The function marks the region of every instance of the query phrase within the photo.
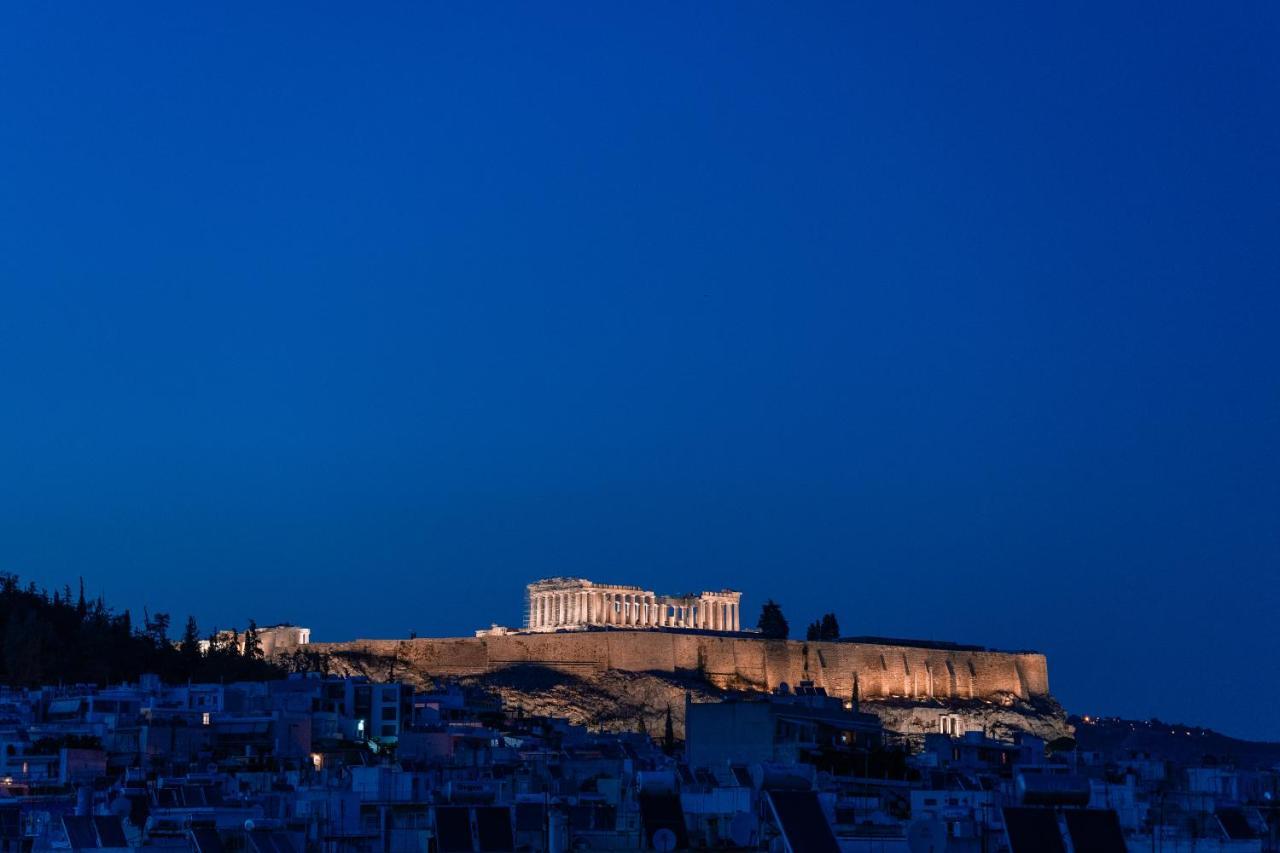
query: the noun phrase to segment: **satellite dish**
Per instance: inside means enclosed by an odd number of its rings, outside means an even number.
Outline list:
[[[676,849],[677,839],[675,833],[671,830],[664,827],[654,832],[652,839],[653,849],[667,853]]]
[[[937,819],[921,818],[909,824],[906,835],[909,849],[912,853],[941,853],[946,850],[947,836],[945,824]]]

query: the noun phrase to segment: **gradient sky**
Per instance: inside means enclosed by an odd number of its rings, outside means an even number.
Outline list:
[[[523,583],[553,573],[644,584],[661,592],[736,586],[753,618],[766,596],[780,600],[794,630],[833,608],[845,633],[927,637],[1047,652],[1053,690],[1071,710],[1199,722],[1244,736],[1279,738],[1280,658],[1280,6],[1250,2],[993,9],[762,3],[437,5],[44,3],[5,7],[0,39],[0,568],[54,587],[80,577],[118,606],[195,614],[203,628],[288,620],[313,626],[316,638],[467,634],[483,624],[518,621]]]

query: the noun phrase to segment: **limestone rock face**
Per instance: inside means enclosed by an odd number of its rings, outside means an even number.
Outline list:
[[[880,700],[861,703],[861,710],[878,716],[887,730],[910,736],[921,736],[939,732],[942,716],[952,716],[958,719],[960,731],[980,731],[995,739],[1010,740],[1015,732],[1025,732],[1042,738],[1047,742],[1074,734],[1064,710],[1052,697],[1023,700],[1009,696],[1008,701],[960,700],[925,702],[906,700]]]
[[[990,689],[972,697],[944,688],[945,695],[865,695],[870,681],[886,670],[879,661],[894,653],[902,662],[893,677],[905,694],[919,683],[918,672],[948,671],[949,651],[913,649],[910,654],[842,643],[807,643],[735,639],[727,651],[716,643],[710,653],[702,642],[670,645],[660,633],[607,633],[504,638],[502,644],[463,640],[359,641],[347,644],[313,644],[310,650],[323,654],[329,671],[339,675],[365,675],[375,680],[398,679],[424,688],[445,678],[498,694],[507,706],[532,714],[561,717],[596,730],[663,732],[669,707],[677,738],[683,738],[685,701],[718,701],[735,693],[768,691],[783,681],[813,680],[834,696],[849,696],[854,674],[843,669],[825,672],[827,661],[866,657],[871,679],[857,672],[862,710],[879,716],[887,729],[912,737],[940,731],[942,717],[949,714],[960,731],[979,730],[1001,739],[1021,730],[1049,740],[1072,733],[1062,708],[1045,691],[1030,692],[1023,668],[1043,667],[1043,656],[982,652],[979,664],[998,671],[985,677],[996,686],[1015,690]],[[683,640],[725,642],[722,638],[694,636]],[[959,661],[968,670],[975,656],[970,653]],[[1034,676],[1047,688],[1047,678],[1042,671]],[[998,678],[1000,671],[1012,672],[1012,678]],[[929,655],[942,658],[935,665]]]

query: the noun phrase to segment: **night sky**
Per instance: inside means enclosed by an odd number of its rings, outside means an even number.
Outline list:
[[[741,588],[751,623],[767,596],[780,601],[794,631],[833,608],[845,633],[933,638],[1047,652],[1052,689],[1071,710],[1203,723],[1242,736],[1279,738],[1280,666],[1280,5],[1247,2],[992,9],[761,3],[407,4],[26,4],[5,7],[0,30],[0,568],[57,588],[79,577],[117,606],[194,614],[204,629],[288,620],[312,626],[316,639],[455,634],[519,619],[522,584],[545,575],[579,575],[669,591]]]

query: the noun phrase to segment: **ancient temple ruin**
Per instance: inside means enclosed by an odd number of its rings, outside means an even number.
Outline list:
[[[526,589],[524,631],[544,632],[598,626],[641,628],[692,628],[722,631],[739,631],[741,592],[726,589],[681,595],[660,595],[637,586],[598,583],[580,578],[549,578],[529,584]]]

